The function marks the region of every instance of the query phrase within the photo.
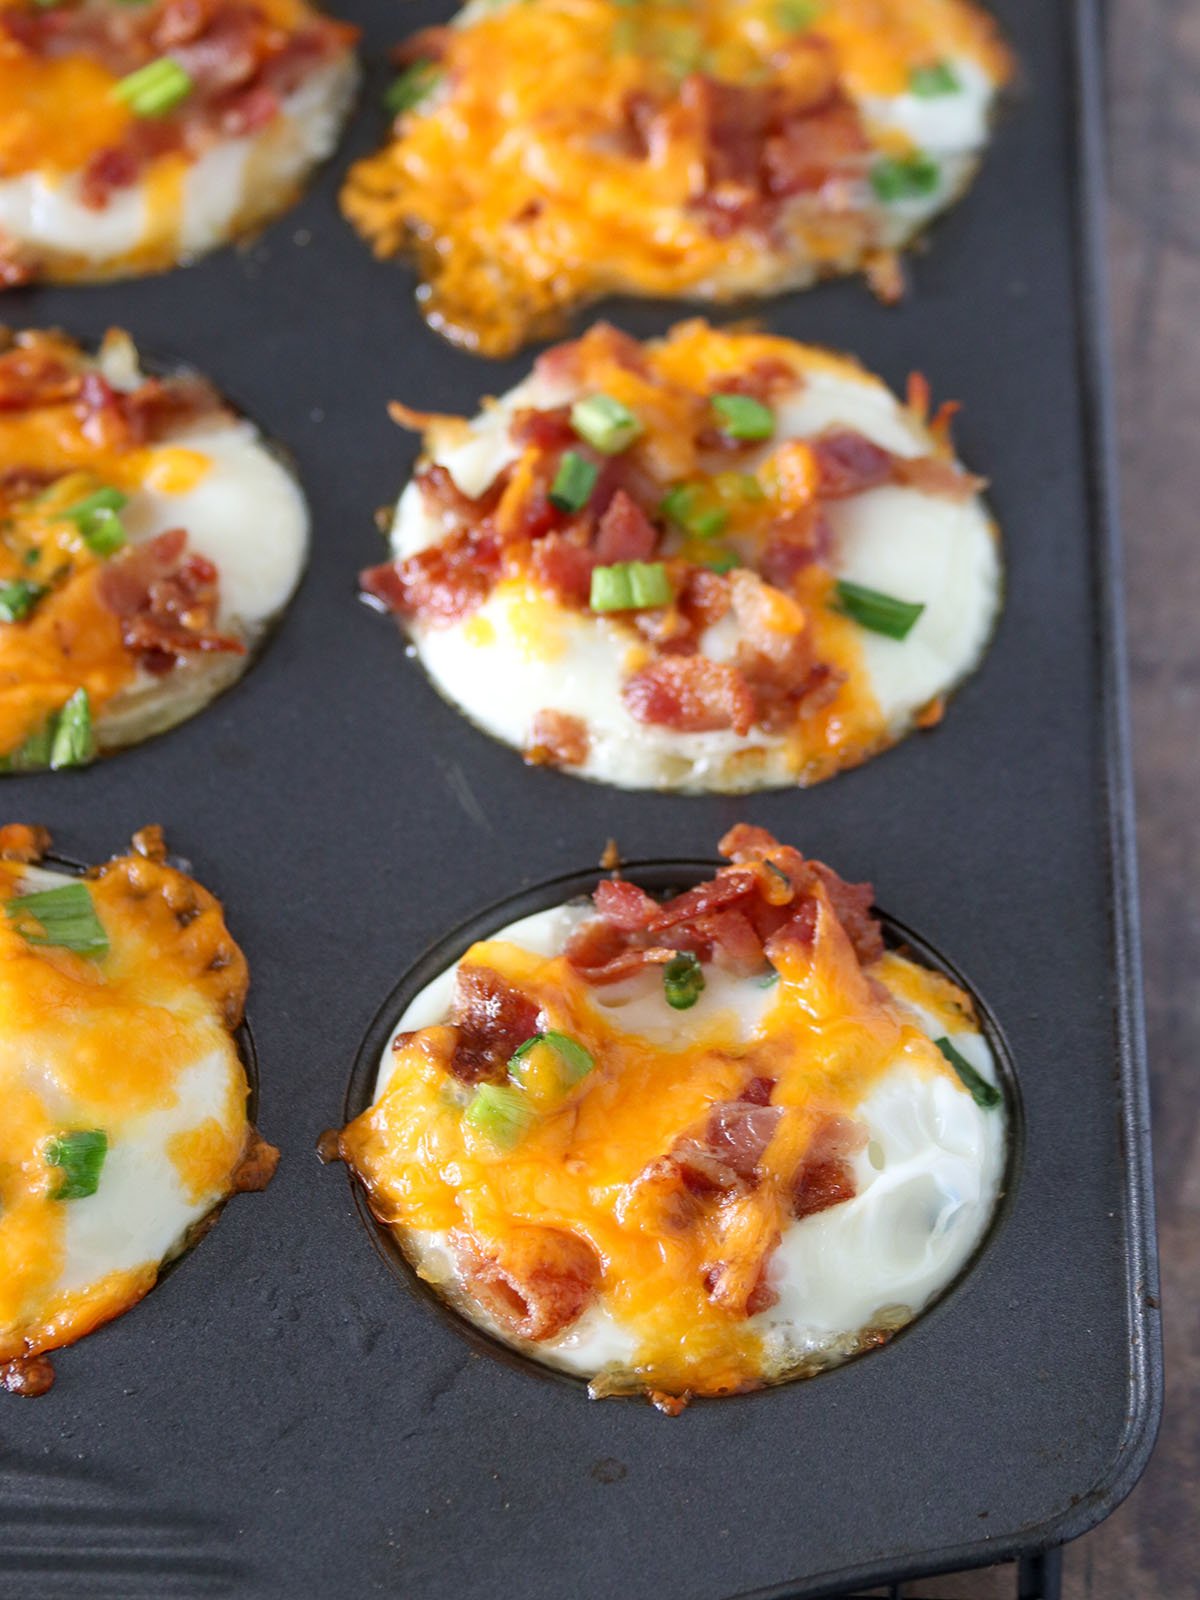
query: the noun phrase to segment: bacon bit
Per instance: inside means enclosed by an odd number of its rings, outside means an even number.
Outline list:
[[[48,1392],[55,1382],[55,1372],[50,1358],[43,1354],[14,1358],[0,1365],[0,1387],[7,1392],[29,1398],[36,1398]]]
[[[396,67],[404,67],[422,60],[440,61],[447,52],[453,37],[453,31],[449,26],[436,25],[422,28],[389,51],[389,59]]]
[[[936,495],[960,503],[966,503],[987,486],[987,480],[967,472],[948,460],[933,456],[912,458],[894,458],[892,471],[894,482],[929,495]]]
[[[849,1159],[866,1146],[868,1134],[864,1125],[842,1115],[825,1117],[815,1131],[799,1169],[790,1187],[792,1213],[797,1219],[816,1214],[854,1197],[857,1191],[855,1178]]]
[[[557,452],[575,445],[577,440],[571,421],[571,408],[565,405],[551,409],[521,408],[515,413],[509,426],[509,438],[521,448],[533,448],[546,453]]]
[[[919,729],[928,730],[940,724],[944,717],[948,700],[945,695],[939,695],[918,710],[914,718],[914,723]]]
[[[753,693],[737,668],[698,656],[661,658],[632,675],[622,687],[622,702],[637,721],[688,733],[729,729],[744,736],[754,724],[756,709]]]
[[[782,845],[765,829],[742,823],[727,832],[718,845],[719,853],[740,866],[771,861],[791,879],[797,897],[811,897],[816,882],[822,886],[862,965],[867,967],[882,956],[884,946],[878,920],[872,913],[874,890],[869,883],[849,884],[824,863],[806,858],[790,847]],[[796,936],[811,942],[811,931],[801,924],[796,930]],[[804,905],[813,905],[810,898],[800,906],[801,916],[805,915]]]
[[[870,252],[864,259],[864,271],[869,289],[882,304],[890,306],[899,304],[904,298],[907,291],[906,277],[900,253],[895,250]]]
[[[833,533],[829,520],[814,506],[789,514],[773,523],[772,528],[758,565],[758,570],[766,581],[786,593],[792,591],[796,574],[815,563],[827,561],[832,551]]]
[[[467,1230],[456,1230],[450,1238],[465,1290],[509,1333],[536,1342],[554,1338],[574,1323],[593,1300],[602,1276],[601,1262],[589,1243],[566,1229],[528,1225],[507,1233],[501,1245],[489,1246]]]
[[[618,488],[600,519],[592,551],[598,564],[605,565],[627,561],[646,561],[652,557],[657,546],[659,534],[647,515],[624,488]]]
[[[586,762],[591,744],[586,724],[579,718],[547,707],[535,714],[532,725],[530,742],[524,753],[525,760],[532,765],[581,766]]]
[[[54,406],[73,400],[80,392],[82,379],[52,342],[18,342],[0,356],[0,411],[28,410]]]
[[[501,554],[498,540],[488,532],[457,531],[438,544],[402,561],[386,563],[359,573],[361,590],[401,617],[417,617],[432,626],[446,626],[469,614],[487,599],[501,572]]]
[[[656,924],[663,910],[659,903],[637,885],[623,879],[612,879],[599,882],[593,896],[597,910],[607,923],[622,932],[647,931]]]
[[[851,496],[886,483],[891,476],[893,459],[890,453],[856,431],[834,428],[810,443],[816,458],[820,477],[819,492],[825,499],[836,499]]]
[[[805,384],[804,375],[788,362],[775,358],[764,358],[756,361],[742,373],[725,375],[716,382],[711,391],[714,394],[747,396],[768,404],[784,394],[793,392]]]
[[[778,133],[767,140],[763,154],[766,193],[776,201],[805,193],[819,192],[834,178],[857,176],[862,170],[871,148],[856,106],[838,90],[821,109],[788,118]]]
[[[186,555],[186,531],[174,528],[140,544],[127,546],[102,567],[96,589],[103,604],[121,621],[123,642],[149,672],[162,675],[194,653],[245,653],[244,643],[211,629],[218,607],[218,571],[212,563],[198,554]]]
[[[688,571],[676,600],[677,606],[693,632],[699,633],[719,622],[729,612],[731,601],[729,580],[725,577],[701,567],[692,567]]]
[[[582,543],[585,534],[581,528],[564,533],[552,532],[537,540],[532,553],[533,575],[541,588],[565,602],[586,605],[590,596],[591,574],[598,563],[593,552]]]
[[[738,1098],[748,1104],[762,1106],[769,1104],[775,1085],[776,1080],[763,1076],[756,1076],[747,1083]]]
[[[462,1082],[473,1083],[485,1080],[503,1081],[509,1059],[517,1047],[539,1030],[539,1008],[491,968],[459,963],[449,1021],[458,1031],[449,1071]]]
[[[49,829],[39,825],[7,824],[0,827],[0,859],[32,864],[41,861],[51,845],[52,839]]]
[[[280,1157],[280,1150],[266,1142],[256,1130],[251,1129],[241,1158],[231,1177],[231,1189],[237,1193],[260,1192],[267,1187],[275,1173]]]

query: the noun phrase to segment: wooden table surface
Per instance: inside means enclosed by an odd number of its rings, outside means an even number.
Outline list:
[[[1149,1057],[1151,1064],[1167,1381],[1166,1413],[1155,1453],[1141,1484],[1109,1520],[1067,1550],[1064,1563],[1064,1600],[1196,1600],[1200,1595],[1200,658],[1200,0],[1108,0],[1110,264],[1122,483]],[[954,1596],[956,1600],[1013,1600],[1012,1569],[913,1585],[913,1594]]]

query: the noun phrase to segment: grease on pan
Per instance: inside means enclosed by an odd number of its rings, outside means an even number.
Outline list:
[[[0,287],[41,279],[72,281],[137,275],[183,263],[260,225],[293,203],[312,167],[332,151],[356,86],[355,28],[325,18],[302,0],[160,0],[135,5],[119,0],[0,0]]]
[[[265,1187],[278,1157],[247,1120],[248,1082],[234,1036],[242,1021],[249,971],[215,898],[194,880],[167,863],[160,829],[147,828],[135,837],[133,850],[78,878],[38,865],[50,837],[41,829],[10,825],[0,830],[0,1098],[0,1385],[18,1393],[42,1393],[54,1378],[47,1353],[73,1342],[135,1304],[232,1192]]]
[[[419,302],[436,329],[480,354],[501,355],[556,329],[567,309],[611,293],[714,300],[771,294],[863,268],[886,299],[903,292],[897,251],[967,188],[987,142],[991,109],[1013,66],[989,15],[966,0],[709,0],[686,4],[649,0],[475,0],[447,27],[425,29],[396,52],[403,69],[391,99],[397,115],[389,145],[353,168],[342,195],[345,213],[381,257],[414,249],[424,279]]]
[[[720,845],[732,862],[710,880],[662,904],[620,877],[601,882],[593,897],[531,915],[473,946],[408,1005],[381,1060],[375,1101],[340,1134],[340,1151],[417,1272],[466,1318],[533,1359],[589,1379],[593,1396],[644,1392],[673,1412],[691,1395],[726,1395],[821,1370],[884,1343],[958,1276],[983,1238],[1004,1178],[1008,1114],[994,1059],[969,997],[947,978],[884,946],[867,885],[851,885],[758,829],[739,824]]]
[[[231,413],[207,382],[191,374],[146,378],[128,336],[110,332],[94,358],[58,332],[28,332],[6,341],[0,331],[0,765],[5,770],[73,766],[171,727],[195,713],[242,674],[300,580],[308,539],[308,512],[297,484],[251,423]]]
[[[605,325],[540,357],[530,378],[471,421],[396,413],[425,431],[426,454],[398,503],[392,531],[393,561],[363,575],[367,596],[398,613],[435,685],[481,727],[536,760],[625,788],[738,791],[822,780],[940,719],[947,693],[978,664],[1000,607],[1000,544],[973,477],[960,466],[948,438],[949,407],[931,417],[927,384],[915,378],[906,405],[853,361],[783,339],[694,322],[643,346]]]

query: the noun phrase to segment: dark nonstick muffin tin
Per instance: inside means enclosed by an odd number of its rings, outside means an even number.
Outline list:
[[[314,514],[314,551],[299,596],[261,660],[234,689],[182,728],[85,771],[12,777],[4,783],[5,818],[47,822],[64,854],[95,861],[153,820],[219,897],[250,960],[262,1132],[284,1150],[272,1187],[229,1208],[192,1256],[134,1311],[61,1355],[52,1392],[0,1406],[0,1596],[196,1596],[520,1600],[798,1600],[911,1573],[983,1563],[1080,1534],[1129,1492],[1153,1442],[1160,1382],[1115,534],[1100,285],[1097,7],[1086,0],[995,0],[1025,73],[976,187],[911,266],[912,299],[888,311],[852,282],[764,304],[757,312],[774,331],[854,351],[897,387],[914,366],[965,406],[957,437],[967,464],[987,474],[1009,561],[1007,607],[989,654],[938,729],[816,789],[731,799],[623,793],[525,766],[442,703],[388,622],[362,610],[353,574],[384,554],[371,512],[398,492],[416,447],[386,419],[387,399],[458,412],[516,381],[530,357],[489,365],[446,347],[419,320],[406,267],[374,262],[335,211],[346,161],[377,143],[386,47],[451,8],[354,0],[373,74],[348,139],[302,203],[252,245],[159,279],[92,289],[19,291],[0,302],[4,320],[96,338],[110,323],[127,327],[148,357],[202,368],[294,456]],[[319,1168],[313,1142],[340,1115],[356,1052],[382,999],[446,930],[529,884],[589,868],[611,835],[638,859],[709,858],[724,828],[745,817],[876,888],[880,903],[968,974],[1003,1029],[1021,1088],[1023,1136],[1010,1197],[974,1268],[955,1290],[888,1347],[813,1380],[664,1417],[639,1401],[586,1402],[577,1386],[489,1357],[399,1284],[372,1248],[343,1177]],[[637,336],[663,331],[684,307],[613,302],[600,310]]]

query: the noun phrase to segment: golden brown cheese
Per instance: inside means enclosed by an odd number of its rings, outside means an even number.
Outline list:
[[[862,98],[903,94],[912,72],[951,57],[971,61],[998,87],[1008,79],[1012,65],[989,17],[963,0],[698,0],[690,4],[609,0],[537,0],[467,9],[456,26],[420,34],[403,51],[433,87],[397,119],[390,145],[354,167],[342,196],[346,214],[380,256],[414,248],[424,278],[421,305],[439,332],[484,354],[501,355],[555,328],[564,309],[609,293],[716,298],[765,293],[870,262],[888,243],[873,204],[849,193],[848,180],[862,181],[870,152],[909,155],[913,145],[891,129],[873,130],[855,108]],[[785,141],[797,118],[811,118],[794,142],[795,188],[784,207],[744,147],[779,101],[796,112],[791,124],[780,110]],[[743,96],[735,109],[710,105],[712,83]]]

